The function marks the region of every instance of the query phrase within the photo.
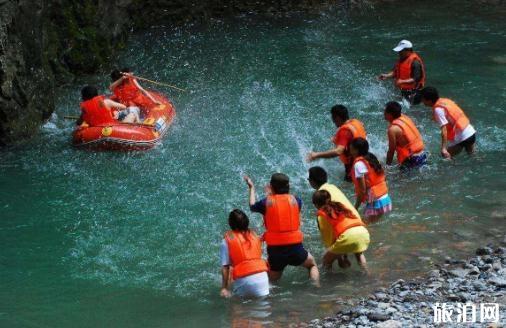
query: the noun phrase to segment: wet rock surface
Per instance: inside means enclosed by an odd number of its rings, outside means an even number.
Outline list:
[[[446,258],[443,265],[438,265],[424,276],[413,280],[405,281],[401,279],[393,283],[387,288],[383,288],[365,298],[348,302],[349,306],[340,311],[333,316],[322,319],[316,319],[301,326],[318,328],[323,327],[430,327],[434,326],[434,308],[443,304],[457,308],[459,304],[470,303],[476,305],[476,322],[458,323],[458,310],[453,310],[452,321],[444,323],[444,327],[460,327],[464,325],[468,327],[503,327],[506,322],[506,313],[504,309],[506,298],[506,254],[503,247],[488,245],[475,250],[477,255],[465,261]],[[493,303],[499,304],[499,322],[495,323],[490,320],[480,323],[480,304]]]

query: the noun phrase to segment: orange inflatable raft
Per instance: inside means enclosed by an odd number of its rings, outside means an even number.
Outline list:
[[[109,151],[107,150],[120,151],[147,150],[152,148],[159,144],[175,117],[175,109],[172,103],[165,97],[158,93],[150,91],[150,94],[161,103],[161,105],[153,104],[153,106],[146,108],[141,108],[141,115],[144,119],[143,124],[136,124],[118,122],[114,124],[106,126],[89,126],[85,121],[73,131],[73,143],[74,147],[96,150]]]

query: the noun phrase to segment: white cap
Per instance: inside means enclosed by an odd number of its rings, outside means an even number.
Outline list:
[[[413,44],[409,41],[407,40],[403,40],[398,43],[398,44],[394,49],[393,47],[393,51],[398,52],[403,51],[401,50],[413,48]]]

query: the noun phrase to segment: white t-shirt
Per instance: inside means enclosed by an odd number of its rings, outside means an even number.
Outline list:
[[[368,171],[366,164],[362,161],[357,161],[354,166],[354,171],[356,179],[357,178],[362,178]]]
[[[470,123],[464,130],[460,130],[456,129],[455,134],[455,139],[452,141],[448,141],[448,146],[452,146],[464,141],[476,133],[475,129],[474,128]],[[444,108],[439,107],[435,107],[435,117],[440,127],[441,127],[447,124],[452,124],[455,122],[449,122],[448,118],[446,116]]]
[[[354,169],[355,176],[356,178],[360,178],[364,177],[365,174],[368,173],[368,169],[366,165],[363,161],[357,161],[355,164],[353,169]],[[368,200],[370,201],[374,200],[374,197],[370,194],[370,190],[368,190]],[[377,199],[377,200],[381,200],[389,196],[386,194]]]
[[[269,295],[269,282],[267,272],[261,272],[255,274],[238,279],[233,282],[233,293],[241,297],[261,297]],[[223,239],[220,248],[220,260],[221,266],[226,266],[231,264],[231,260],[229,254],[228,245],[225,239]]]

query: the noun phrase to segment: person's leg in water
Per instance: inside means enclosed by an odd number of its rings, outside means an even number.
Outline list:
[[[302,264],[303,267],[307,268],[309,272],[309,276],[316,286],[318,287],[320,286],[319,277],[319,271],[313,256],[312,255],[308,253],[308,255],[306,259]]]
[[[358,265],[363,269],[366,274],[369,274],[369,270],[368,268],[366,259],[364,254],[362,253],[355,253],[355,255]]]
[[[352,164],[344,164],[345,173],[344,176],[343,180],[347,182],[352,182],[351,174]]]
[[[474,142],[465,146],[465,149],[468,155],[473,155],[475,151],[475,144]]]
[[[273,283],[276,282],[282,277],[283,271],[274,271],[270,270],[268,271],[269,281]]]
[[[332,267],[333,263],[337,260],[340,264],[342,261],[342,255],[333,253],[329,251],[326,251],[322,259],[322,265],[325,270],[332,270]]]
[[[348,258],[347,254],[343,254],[339,260],[338,261],[339,267],[343,269],[346,269],[350,267],[351,265],[351,263]]]
[[[448,151],[452,157],[453,157],[459,154],[465,148],[462,145],[458,144],[457,145],[451,146],[447,148]]]
[[[382,215],[383,214],[379,214],[377,215],[370,215],[365,218],[365,223],[368,225],[376,223],[381,219]]]

